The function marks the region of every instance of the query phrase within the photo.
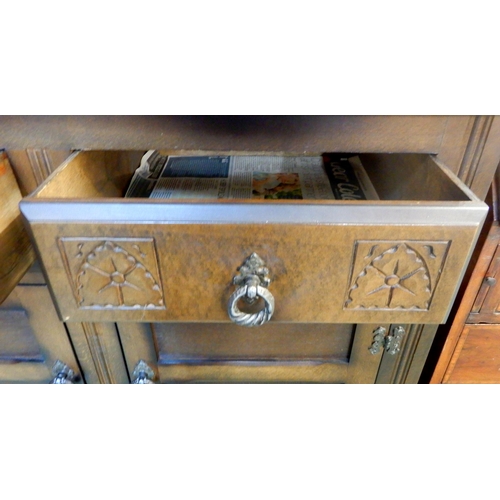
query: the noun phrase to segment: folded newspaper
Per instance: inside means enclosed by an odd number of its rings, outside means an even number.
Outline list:
[[[376,192],[358,157],[338,154],[325,154],[321,156],[304,156],[300,157],[278,156],[165,156],[154,150],[149,150],[142,158],[140,165],[134,174],[125,197],[161,198],[166,199],[191,198],[272,199],[294,199],[317,200],[323,199],[362,200],[378,199]]]

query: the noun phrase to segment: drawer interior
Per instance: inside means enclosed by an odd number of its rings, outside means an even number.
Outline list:
[[[123,198],[144,151],[84,151],[74,153],[34,194],[22,201],[20,206],[40,256],[40,260],[63,321],[92,321],[228,322],[227,303],[234,289],[232,279],[246,258],[256,252],[270,271],[272,292],[276,305],[273,322],[322,323],[375,323],[396,320],[405,323],[441,323],[446,317],[488,208],[462,182],[430,154],[368,154],[358,155],[378,194],[379,200],[297,199],[197,199]],[[198,151],[186,155],[219,154]]]
[[[477,201],[473,193],[443,165],[431,155],[423,154],[377,154],[359,154],[361,161],[382,201],[442,201],[446,202]],[[86,151],[73,153],[60,167],[38,190],[33,193],[32,198],[55,199],[78,199],[119,198],[123,197],[134,172],[138,166],[144,151]],[[217,154],[214,152],[198,152],[185,154]],[[163,155],[169,153],[162,150]]]

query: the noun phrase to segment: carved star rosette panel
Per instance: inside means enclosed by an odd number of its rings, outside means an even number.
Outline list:
[[[353,256],[352,273],[343,309],[396,310],[428,310],[442,272],[451,241],[356,241]]]
[[[161,284],[154,241],[152,238],[123,239],[119,238],[102,239],[88,238],[60,238],[58,242],[68,276],[79,308],[136,309],[136,308],[165,309],[163,292]]]

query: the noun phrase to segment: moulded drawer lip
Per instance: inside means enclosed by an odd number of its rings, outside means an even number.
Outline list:
[[[40,196],[47,185],[55,183],[66,168],[81,155],[92,152],[76,151],[37,189],[20,203],[21,210],[29,222],[48,223],[61,222],[122,223],[143,224],[152,223],[159,224],[255,224],[374,225],[447,225],[472,226],[482,224],[488,208],[486,204],[477,198],[474,193],[443,164],[431,155],[421,155],[425,157],[431,156],[434,168],[465,196],[467,200],[372,200],[368,201],[314,200],[236,200],[232,199],[214,200],[186,200],[108,197],[58,197],[57,189],[52,191],[54,196]],[[102,168],[101,160],[92,157],[88,167]]]
[[[20,203],[20,210],[30,222],[74,222],[194,224],[307,224],[324,225],[337,224],[388,225],[398,224],[433,225],[453,225],[468,226],[482,223],[488,208],[485,203],[477,201],[441,202],[411,202],[397,201],[349,202],[335,201],[324,203],[271,202],[267,203],[223,201],[201,202],[167,202],[163,200],[139,201],[135,199],[71,200],[25,198]]]

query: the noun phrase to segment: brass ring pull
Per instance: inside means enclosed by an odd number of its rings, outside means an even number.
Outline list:
[[[255,252],[243,262],[245,263],[237,270],[241,273],[233,278],[233,283],[239,286],[231,296],[228,303],[228,313],[230,320],[241,326],[253,327],[262,325],[271,319],[274,311],[274,297],[267,288],[271,280],[267,276],[269,272],[264,263]],[[238,301],[241,299],[251,305],[260,298],[264,300],[264,308],[255,313],[246,313],[241,311],[238,306]]]

